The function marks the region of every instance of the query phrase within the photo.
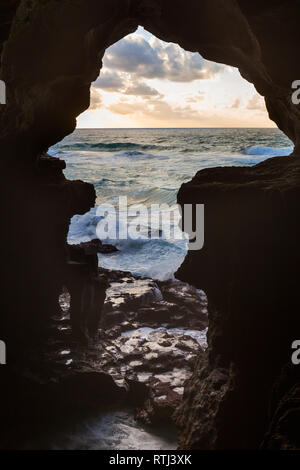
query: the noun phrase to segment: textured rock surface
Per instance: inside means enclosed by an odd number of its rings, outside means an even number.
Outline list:
[[[276,382],[272,392],[270,412],[272,417],[270,426],[263,443],[262,448],[276,450],[280,449],[285,450],[300,449],[300,443],[298,426],[300,414],[300,397],[299,374],[296,367],[289,364],[284,367],[280,376]]]
[[[29,344],[44,342],[51,316],[57,312],[58,295],[61,291],[66,260],[66,236],[70,219],[73,214],[86,212],[94,203],[94,188],[82,182],[65,181],[62,162],[42,156],[47,149],[75,129],[77,116],[89,106],[90,83],[97,77],[106,48],[141,25],[163,40],[176,42],[189,51],[199,51],[205,58],[238,67],[241,73],[265,98],[270,116],[295,144],[295,155],[300,154],[300,110],[291,101],[291,82],[300,78],[300,65],[297,56],[299,40],[299,2],[295,0],[188,0],[184,3],[180,0],[60,0],[4,0],[1,4],[0,42],[2,51],[0,77],[7,84],[7,105],[0,110],[1,177],[2,181],[1,215],[6,227],[1,233],[1,310],[0,325],[1,339],[7,341],[9,369],[26,356]],[[299,257],[298,201],[299,184],[297,159],[270,160],[254,169],[218,169],[205,171],[182,190],[180,200],[207,204],[207,243],[200,255],[189,255],[179,274],[181,278],[207,290],[211,304],[209,353],[187,388],[185,403],[177,418],[182,430],[181,444],[186,447],[258,447],[268,426],[267,406],[271,385],[287,358],[291,339],[299,330],[297,288]],[[204,395],[211,400],[209,410],[204,411]],[[183,422],[182,413],[186,411],[187,419]],[[193,404],[202,403],[197,409]]]
[[[51,332],[44,344],[30,348],[24,361],[13,374],[6,376],[6,383],[15,385],[9,399],[10,386],[0,389],[0,397],[7,405],[1,414],[4,435],[0,434],[0,448],[20,448],[28,439],[32,446],[50,432],[57,436],[68,422],[79,422],[86,414],[131,405],[135,410],[136,418],[141,422],[151,426],[173,425],[172,416],[182,398],[184,384],[191,375],[196,357],[202,354],[206,345],[207,305],[205,296],[187,285],[190,301],[189,320],[180,323],[174,314],[174,304],[169,305],[168,324],[164,323],[166,315],[166,306],[161,293],[153,292],[153,280],[137,280],[128,273],[100,270],[102,276],[106,276],[112,287],[108,290],[101,327],[98,334],[85,346],[75,341],[72,333],[69,313],[70,299],[66,290],[60,297],[61,312],[50,319]],[[181,296],[183,283],[161,283],[168,290],[172,289],[173,295]],[[192,329],[200,316],[202,329]],[[22,401],[18,401],[18,388],[23,390]],[[119,302],[115,292],[120,285],[124,288],[119,290]],[[14,427],[16,415],[19,419],[18,428]],[[175,306],[178,310],[185,304],[179,303]],[[146,299],[147,315],[144,310]],[[165,317],[160,314],[161,307]]]
[[[110,287],[107,291],[99,338],[89,345],[89,349],[77,352],[67,348],[68,354],[61,359],[69,364],[72,368],[83,361],[94,369],[106,372],[121,386],[130,385],[130,389],[139,394],[139,390],[145,394],[145,401],[137,413],[138,419],[148,424],[171,423],[172,415],[182,398],[184,384],[191,375],[197,355],[202,355],[206,345],[206,333],[208,321],[207,300],[203,293],[184,283],[173,281],[155,283],[150,279],[138,279],[127,273],[98,269],[101,273],[107,277]],[[62,344],[67,341],[70,330],[68,316],[64,316],[58,322],[58,327],[63,334],[61,345],[57,345],[56,351],[62,349]],[[65,312],[68,307],[68,299],[64,293],[60,298]],[[176,303],[170,302],[170,291]],[[181,296],[185,290],[185,297]]]
[[[79,181],[67,181],[63,174],[64,162],[44,155],[39,160],[33,171],[25,174],[15,171],[12,177],[3,183],[2,188],[4,192],[3,217],[8,230],[2,231],[1,303],[0,329],[2,338],[8,344],[8,365],[13,363],[20,356],[22,361],[26,352],[27,346],[36,341],[43,341],[48,332],[50,316],[55,314],[58,308],[58,297],[65,279],[67,256],[66,240],[70,218],[77,213],[85,213],[95,203],[95,192],[92,185]]]
[[[268,412],[273,383],[280,374],[282,366],[291,360],[291,345],[300,330],[298,285],[300,260],[299,240],[300,228],[296,214],[300,192],[300,163],[296,157],[276,157],[254,167],[248,168],[220,168],[201,171],[188,183],[182,186],[178,198],[181,203],[205,203],[205,246],[200,252],[190,252],[176,275],[180,278],[204,289],[209,298],[209,346],[205,361],[200,361],[186,389],[184,402],[177,415],[181,433],[181,446],[191,448],[258,448],[268,427],[271,416]]]

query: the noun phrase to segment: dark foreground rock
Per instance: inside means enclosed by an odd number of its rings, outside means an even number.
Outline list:
[[[292,450],[300,448],[300,437],[298,428],[300,415],[300,380],[299,373],[296,366],[289,364],[284,367],[273,388],[270,403],[270,416],[271,418],[269,428],[262,444],[262,449],[277,450]]]
[[[118,251],[118,249],[113,245],[109,244],[105,244],[99,239],[92,239],[91,241],[87,242],[83,242],[78,245],[76,245],[80,251],[82,250],[87,254],[91,253],[92,254],[97,253],[108,254],[113,253]]]
[[[300,252],[299,248],[300,224],[296,215],[300,194],[300,161],[295,157],[277,157],[250,168],[217,168],[200,171],[190,182],[182,186],[178,198],[180,203],[205,203],[205,246],[200,252],[190,252],[177,273],[179,278],[205,290],[209,300],[209,316],[208,349],[203,360],[199,360],[194,372],[185,389],[184,399],[177,413],[177,423],[180,428],[180,447],[187,448],[225,449],[230,448],[259,448],[264,441],[266,446],[279,448],[298,447],[298,441],[295,435],[295,420],[300,410],[298,398],[300,374],[299,366],[291,365],[292,343],[298,337],[300,329],[298,285],[300,272]],[[293,381],[282,381],[280,397],[273,394],[274,383],[278,381],[285,363],[294,368]],[[266,442],[264,436],[268,431]]]
[[[99,275],[106,278],[108,289],[99,331],[86,345],[79,342],[72,332],[70,317],[70,295],[66,289],[60,296],[61,314],[53,315],[47,342],[43,347],[35,348],[26,357],[26,363],[19,363],[16,373],[7,377],[7,394],[12,386],[16,397],[10,396],[8,402],[14,401],[14,411],[8,406],[3,421],[8,423],[17,412],[20,428],[17,433],[14,426],[9,425],[1,444],[1,448],[22,447],[22,442],[34,443],[39,435],[58,432],[66,422],[80,420],[81,415],[128,405],[135,407],[136,419],[145,424],[157,426],[172,425],[172,415],[181,401],[186,380],[191,376],[195,359],[206,348],[207,304],[204,293],[181,282],[171,281],[161,282],[133,277],[130,273],[99,269]],[[21,386],[23,391],[22,403],[17,403],[18,390]],[[5,390],[1,390],[1,399],[5,400]],[[23,423],[31,423],[25,430]],[[186,310],[186,319],[182,316]]]

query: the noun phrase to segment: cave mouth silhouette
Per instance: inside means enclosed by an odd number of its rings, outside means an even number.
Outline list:
[[[299,230],[295,215],[299,199],[298,156],[300,152],[300,109],[291,102],[291,85],[299,74],[299,63],[295,60],[299,38],[299,15],[297,2],[256,2],[245,0],[188,1],[184,7],[180,0],[111,0],[102,2],[82,0],[74,2],[49,0],[45,2],[22,2],[19,10],[17,1],[1,38],[1,79],[7,84],[7,102],[0,116],[0,130],[5,180],[3,187],[3,218],[9,228],[3,234],[1,339],[9,346],[5,373],[14,372],[15,361],[28,365],[28,352],[33,345],[44,343],[64,280],[67,233],[71,216],[88,212],[95,203],[95,189],[86,182],[66,180],[63,175],[63,163],[45,155],[48,149],[75,130],[77,116],[89,107],[91,83],[97,78],[105,50],[141,25],[160,39],[178,44],[186,50],[199,53],[206,59],[236,67],[265,99],[269,116],[295,144],[294,156],[268,160],[255,168],[213,169],[203,171],[181,192],[180,201],[197,203],[198,198],[214,206],[208,224],[210,243],[199,256],[187,256],[181,270],[181,279],[195,285],[205,282],[210,303],[215,307],[210,319],[209,351],[204,366],[200,364],[187,390],[187,398],[177,416],[182,448],[259,448],[274,417],[273,428],[263,445],[287,448],[285,430],[292,430],[291,419],[283,429],[276,427],[285,410],[277,408],[279,396],[273,398],[271,415],[267,416],[272,388],[283,367],[290,359],[290,345],[299,326],[297,284],[299,276]],[[39,410],[55,410],[51,396],[27,382],[24,388],[19,377],[1,400],[6,403],[3,430],[13,426],[12,415],[24,416],[40,397],[47,398]],[[214,235],[218,230],[226,235],[226,250]],[[283,395],[291,389],[289,378],[280,389]],[[231,228],[236,220],[242,221],[233,237]],[[83,393],[94,386],[85,382],[79,390]],[[24,420],[27,427],[32,417],[29,413]],[[198,267],[200,262],[205,276],[201,277]],[[27,390],[38,392],[28,397]],[[286,312],[286,319],[282,321],[282,312]],[[253,337],[257,340],[253,349]]]

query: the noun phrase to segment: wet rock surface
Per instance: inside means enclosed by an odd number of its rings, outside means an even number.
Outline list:
[[[99,267],[99,276],[106,279],[108,287],[99,330],[95,336],[88,338],[88,344],[80,343],[72,331],[70,316],[70,294],[65,288],[59,299],[59,309],[51,318],[48,340],[28,351],[22,362],[18,362],[13,373],[8,374],[7,381],[10,385],[9,389],[0,391],[1,399],[14,403],[14,411],[9,407],[2,412],[2,418],[10,422],[12,414],[17,412],[20,420],[20,426],[17,430],[11,425],[5,428],[5,436],[0,436],[2,448],[21,448],[24,444],[35,447],[42,442],[48,443],[47,435],[55,437],[56,433],[81,421],[86,422],[86,414],[105,413],[130,406],[134,411],[133,417],[143,426],[169,430],[174,433],[173,413],[182,400],[185,382],[191,376],[196,358],[203,355],[206,347],[206,334],[208,321],[206,296],[203,292],[180,281],[158,281],[136,277],[127,272],[109,271]],[[22,402],[17,402],[18,391],[22,388]]]
[[[99,333],[85,349],[72,344],[71,330],[68,312],[70,298],[66,291],[60,297],[60,303],[63,313],[56,321],[55,332],[59,337],[51,342],[53,349],[48,360],[57,362],[70,371],[83,370],[103,371],[113,378],[116,384],[125,388],[136,404],[142,398],[136,417],[149,425],[161,422],[170,422],[173,413],[181,399],[185,381],[191,376],[196,355],[202,354],[206,346],[206,330],[208,322],[206,297],[204,293],[180,281],[156,281],[134,277],[129,273],[116,272],[99,269],[102,276],[105,274],[110,285],[107,292]]]

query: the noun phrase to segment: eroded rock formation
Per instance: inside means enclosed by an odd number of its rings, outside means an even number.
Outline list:
[[[208,319],[206,296],[195,288],[178,281],[153,282],[153,280],[136,278],[127,272],[111,271],[99,268],[99,276],[109,284],[98,334],[80,342],[72,329],[70,295],[66,289],[60,296],[59,303],[61,311],[50,319],[51,334],[42,344],[29,346],[25,363],[19,364],[17,374],[6,375],[6,384],[1,391],[1,398],[7,403],[1,414],[0,448],[22,448],[32,445],[36,448],[51,432],[56,434],[71,423],[81,423],[87,415],[132,407],[138,422],[156,427],[163,426],[174,427],[172,416],[182,399],[185,381],[192,375],[194,363],[198,355],[202,355],[206,345],[206,332]],[[18,400],[19,392],[18,387],[22,387],[22,400]],[[18,427],[12,418],[18,416]]]
[[[299,277],[300,253],[298,247],[300,226],[295,213],[300,193],[300,165],[296,157],[276,157],[250,168],[217,168],[200,171],[191,182],[182,186],[178,197],[181,204],[189,202],[205,203],[205,246],[200,252],[190,252],[176,275],[204,289],[208,295],[210,316],[209,339],[209,351],[204,362],[199,361],[194,377],[187,388],[185,405],[178,415],[178,421],[182,428],[182,445],[190,447],[226,448],[239,447],[258,447],[268,426],[272,385],[285,363],[291,362],[291,344],[295,340],[300,327],[297,286]],[[194,412],[189,413],[192,400]],[[216,399],[211,400],[212,393]]]
[[[289,344],[299,330],[297,291],[299,256],[298,202],[299,174],[297,156],[300,152],[300,110],[291,100],[291,82],[300,78],[300,66],[296,56],[299,40],[299,2],[295,0],[188,0],[184,2],[177,0],[60,0],[4,0],[1,5],[4,20],[1,24],[1,78],[7,85],[7,105],[1,107],[0,124],[2,199],[1,213],[4,224],[2,231],[1,338],[7,342],[9,368],[26,355],[27,345],[44,339],[51,316],[56,313],[58,297],[63,285],[63,273],[66,261],[66,237],[71,215],[86,212],[94,203],[93,186],[81,182],[67,181],[63,175],[64,163],[43,155],[49,147],[74,130],[77,116],[89,107],[89,85],[97,77],[105,49],[141,25],[163,40],[176,42],[187,50],[200,52],[205,58],[237,67],[265,98],[270,116],[295,144],[295,157],[273,160],[251,169],[220,169],[202,171],[180,192],[180,202],[206,203],[206,247],[200,254],[189,255],[178,276],[208,291],[211,308],[208,355],[199,363],[186,391],[185,402],[177,418],[182,431],[181,446],[214,448],[259,446],[268,427],[267,407],[272,385],[284,362],[289,361]],[[181,416],[188,406],[187,420],[184,424]],[[272,428],[280,432],[274,416]],[[270,436],[265,442],[274,442]]]

